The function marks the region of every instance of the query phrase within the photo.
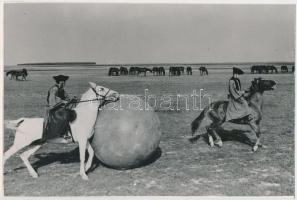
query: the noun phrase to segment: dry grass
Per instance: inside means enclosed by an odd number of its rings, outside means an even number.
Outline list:
[[[279,84],[275,91],[264,93],[264,117],[262,123],[263,134],[262,139],[267,148],[261,148],[257,153],[251,154],[251,147],[236,140],[226,140],[222,148],[210,148],[202,138],[192,145],[183,136],[190,134],[190,123],[201,111],[185,111],[157,112],[162,125],[162,136],[160,146],[162,152],[161,157],[151,164],[137,169],[121,171],[104,167],[95,160],[93,169],[89,174],[90,181],[86,182],[82,180],[78,174],[79,170],[79,159],[77,145],[73,144],[67,146],[50,144],[45,145],[31,158],[31,162],[38,171],[40,178],[32,179],[18,156],[14,156],[6,163],[4,179],[5,195],[11,196],[21,196],[108,195],[246,195],[294,195],[294,76],[290,74],[280,74],[276,75],[262,75],[263,78],[276,80]],[[217,73],[210,71],[209,77],[200,77],[195,70],[193,76],[169,77],[107,77],[105,70],[91,70],[53,71],[35,71],[30,73],[28,81],[12,81],[5,78],[4,106],[4,119],[15,119],[23,117],[43,116],[47,89],[53,83],[51,76],[58,73],[70,74],[71,78],[66,87],[71,94],[79,96],[88,88],[87,81],[93,81],[122,93],[133,94],[144,94],[144,88],[149,89],[150,93],[157,95],[178,93],[187,94],[194,90],[205,89],[215,99],[225,98],[227,83],[230,73]],[[5,130],[4,134],[5,150],[11,145],[14,137],[12,131]],[[242,78],[244,87],[249,86],[249,81],[258,75],[247,75]],[[253,136],[248,136],[253,140]]]

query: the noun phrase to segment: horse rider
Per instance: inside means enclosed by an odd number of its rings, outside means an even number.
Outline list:
[[[53,134],[55,131],[61,143],[68,143],[72,142],[71,130],[69,124],[70,112],[71,110],[67,108],[68,105],[76,102],[76,97],[70,99],[68,94],[64,89],[66,82],[69,78],[69,76],[59,75],[57,76],[52,76],[56,83],[48,90],[47,99],[47,107],[45,116],[44,121],[43,129],[43,133],[41,141],[45,142],[49,136],[49,134]]]
[[[233,76],[230,78],[228,88],[229,93],[228,96],[229,101],[226,108],[222,107],[225,105],[221,104],[220,106],[222,106],[218,111],[212,110],[208,113],[213,122],[209,127],[209,129],[214,129],[216,128],[224,122],[227,121],[232,121],[245,118],[245,117],[249,117],[248,118],[249,123],[252,119],[249,106],[248,103],[245,98],[248,94],[248,92],[242,90],[241,87],[241,82],[238,76],[244,74],[244,73],[241,69],[234,67],[233,68]]]
[[[226,112],[226,117],[225,121],[230,121],[238,119],[242,119],[248,116],[250,121],[251,119],[251,114],[249,106],[247,101],[245,97],[248,93],[245,91],[241,89],[241,84],[240,79],[237,77],[245,73],[240,69],[235,67],[233,67],[233,76],[230,78],[229,83],[229,94],[228,96],[229,100]]]

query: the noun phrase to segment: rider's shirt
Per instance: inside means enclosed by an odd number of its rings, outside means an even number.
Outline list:
[[[241,90],[241,84],[239,79],[234,77],[232,77],[229,81],[229,101],[226,114],[226,121],[230,121],[230,120],[242,118],[250,114],[249,107],[247,101],[243,98],[244,91]]]
[[[55,85],[53,86],[48,90],[47,101],[49,107],[53,107],[59,103],[60,103],[65,100],[69,100],[68,94],[66,92],[63,88],[59,88],[58,85]]]

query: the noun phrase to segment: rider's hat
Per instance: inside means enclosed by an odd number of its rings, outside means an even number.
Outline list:
[[[245,73],[240,69],[236,67],[233,67],[233,74],[237,74],[240,75]]]
[[[58,83],[61,81],[65,81],[69,79],[69,76],[59,75],[57,76],[53,76],[53,79]]]

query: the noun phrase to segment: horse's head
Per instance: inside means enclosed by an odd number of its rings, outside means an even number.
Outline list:
[[[252,85],[250,89],[250,90],[256,92],[262,92],[272,90],[274,90],[276,86],[276,82],[273,80],[265,80],[260,78],[256,78],[252,81]]]
[[[95,83],[91,82],[89,82],[90,85],[97,98],[104,101],[104,103],[110,102],[114,102],[118,100],[119,100],[119,93],[115,91],[105,87],[101,86],[99,86]]]

